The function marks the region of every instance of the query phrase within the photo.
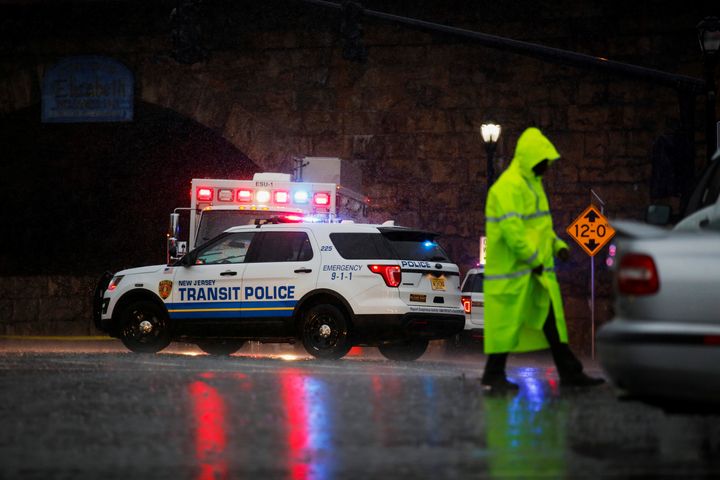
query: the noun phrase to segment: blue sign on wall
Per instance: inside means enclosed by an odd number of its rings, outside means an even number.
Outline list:
[[[62,123],[85,122],[116,122],[131,121],[133,117],[134,79],[131,71],[121,63],[111,58],[99,56],[81,56],[63,59],[53,66],[45,73],[42,84],[42,122],[58,122]]]

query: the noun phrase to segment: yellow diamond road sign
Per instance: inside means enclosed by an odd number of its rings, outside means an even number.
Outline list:
[[[606,217],[601,214],[594,205],[590,205],[568,226],[566,230],[569,235],[585,250],[588,255],[593,256],[601,250],[614,235],[615,231],[609,223]]]

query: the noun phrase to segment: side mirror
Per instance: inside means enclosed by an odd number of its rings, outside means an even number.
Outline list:
[[[650,205],[647,210],[646,215],[646,222],[653,225],[664,226],[669,224],[672,212],[671,206],[665,205]]]

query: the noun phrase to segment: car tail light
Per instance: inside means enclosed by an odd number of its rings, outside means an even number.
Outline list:
[[[401,276],[402,276],[400,267],[397,265],[368,265],[369,269],[374,273],[381,275],[387,286],[392,287],[398,287],[401,281]]]
[[[656,267],[652,257],[644,254],[627,254],[622,257],[620,263],[617,273],[618,287],[619,291],[624,294],[637,295],[647,295],[655,293],[659,290],[659,279]]]
[[[241,189],[237,191],[237,200],[238,202],[247,203],[252,202],[253,196],[253,191],[248,189]]]
[[[212,201],[213,199],[213,190],[212,188],[204,187],[199,187],[197,190],[197,200],[200,201]]]
[[[471,314],[472,308],[472,300],[470,296],[462,296],[461,299],[463,308],[466,314]]]
[[[314,194],[313,199],[313,203],[318,206],[329,206],[330,204],[330,194],[326,192],[318,192]]]

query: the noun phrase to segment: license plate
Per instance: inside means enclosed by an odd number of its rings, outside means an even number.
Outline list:
[[[432,290],[446,290],[445,283],[445,278],[431,278],[430,277]]]

